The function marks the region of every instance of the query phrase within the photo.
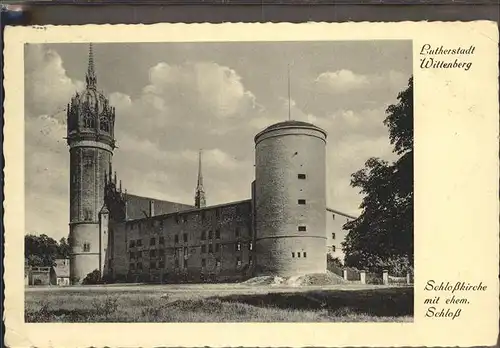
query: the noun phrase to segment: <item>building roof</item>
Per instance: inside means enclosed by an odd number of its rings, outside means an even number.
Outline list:
[[[295,128],[293,127],[302,128],[312,128],[323,133],[325,137],[327,136],[327,132],[321,128],[311,123],[306,122],[302,121],[293,120],[289,120],[287,121],[279,122],[271,125],[266,128],[257,134],[254,139],[255,140],[263,134],[268,132],[270,131],[277,130],[283,128]]]
[[[310,123],[301,121],[292,120],[288,120],[288,121],[279,122],[269,126],[264,130],[271,130],[283,127],[297,126],[316,127],[318,127]]]
[[[69,263],[69,259],[56,259],[55,261],[55,265],[53,268],[56,275],[56,277],[69,277],[70,275]]]
[[[337,210],[330,208],[327,207],[326,210],[333,213],[341,215],[345,217],[353,219],[357,219],[358,218],[354,216],[346,213],[341,212]]]
[[[161,219],[167,217],[165,216],[173,215],[176,213],[188,214],[193,213],[199,213],[213,209],[247,204],[251,204],[251,199],[244,200],[236,201],[214,205],[198,208],[194,207],[190,207],[186,209],[168,213],[159,214],[155,214],[152,218],[156,218]],[[146,219],[150,218],[143,215],[143,216],[136,219],[128,219],[128,222],[132,223],[135,222]]]
[[[51,267],[31,267],[31,272],[34,273],[50,273],[50,271]]]
[[[153,201],[154,203],[154,215],[162,215],[191,209],[196,208],[192,205],[189,205],[181,203],[174,202],[155,199],[153,198],[137,196],[138,195],[127,194],[127,219],[130,220],[140,219],[145,217],[149,217],[150,202]]]

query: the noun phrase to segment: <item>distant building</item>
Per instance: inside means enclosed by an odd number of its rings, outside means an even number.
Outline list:
[[[28,273],[28,285],[37,286],[46,285],[50,285],[51,273],[51,267],[29,267],[27,271]],[[25,283],[26,281],[26,275],[25,277]]]
[[[339,258],[343,263],[345,256],[342,247],[342,243],[343,243],[347,234],[343,227],[346,223],[355,219],[356,217],[333,209],[327,208],[326,219],[327,252],[334,258]]]
[[[55,259],[55,265],[51,271],[51,284],[54,285],[65,286],[70,285],[70,264],[69,259]]]
[[[353,218],[340,212],[338,223],[328,219],[334,211],[326,208],[326,131],[312,124],[298,121],[286,121],[269,126],[255,136],[255,180],[251,185],[251,199],[207,207],[202,173],[200,152],[198,176],[193,205],[164,201],[128,194],[112,169],[112,157],[116,146],[114,136],[115,110],[104,95],[98,90],[91,45],[86,80],[86,89],[73,97],[67,111],[67,142],[70,148],[70,274],[72,283],[80,283],[88,273],[98,269],[108,281],[200,282],[207,281],[238,281],[257,275],[289,275],[326,272],[327,241],[332,237],[331,245],[335,245],[334,253],[338,253],[343,235],[339,224],[342,219]]]
[[[29,266],[27,260],[25,260],[25,274],[24,279],[25,285],[32,286],[38,286],[59,285],[61,286],[70,285],[70,275],[69,266],[70,264],[69,259],[56,259],[54,267],[43,267]]]

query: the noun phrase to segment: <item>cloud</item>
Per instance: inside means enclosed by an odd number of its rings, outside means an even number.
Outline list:
[[[332,72],[323,72],[316,78],[316,82],[321,86],[322,85],[327,88],[334,93],[347,93],[353,90],[364,88],[369,86],[370,82],[368,77],[364,75],[359,75],[349,70],[342,69]]]
[[[65,115],[64,110],[71,97],[77,90],[81,90],[84,86],[83,82],[76,80],[71,80],[66,74],[61,57],[54,50],[47,50],[39,45],[27,45],[25,62],[26,70],[25,78],[26,102],[27,115],[35,117],[42,114],[48,114],[53,115],[60,120],[65,120]]]
[[[64,139],[66,135],[66,117],[65,108],[71,97],[77,89],[81,89],[83,85],[82,81],[71,80],[66,74],[61,57],[55,51],[43,49],[41,45],[26,45],[25,65],[26,67],[25,82],[25,203],[26,213],[25,217],[27,233],[45,233],[58,239],[67,236],[68,206],[69,194],[68,190],[69,174],[68,168],[69,164],[68,148]]]
[[[176,99],[199,103],[199,107],[219,118],[234,117],[240,116],[239,112],[248,107],[252,107],[255,101],[254,95],[245,89],[241,82],[241,77],[233,70],[227,67],[221,66],[212,62],[192,62],[181,65],[173,66],[166,63],[160,63],[150,69],[150,80],[151,84],[145,88],[145,93],[149,93],[163,97],[163,99]]]
[[[69,173],[68,169],[69,163],[68,151],[63,138],[66,134],[66,126],[56,119],[43,115],[25,120],[25,137],[26,141],[25,150],[25,205],[26,213],[25,217],[27,233],[43,233],[60,238],[67,235],[68,205],[69,195],[68,191]],[[64,222],[59,225],[57,221]]]
[[[359,74],[350,70],[342,69],[341,70],[331,71],[327,71],[319,74],[315,81],[317,89],[322,93],[343,95],[355,92],[362,92],[371,91],[373,94],[377,89],[392,90],[398,90],[406,85],[409,77],[400,72],[392,70],[375,74]]]
[[[128,96],[121,94],[111,95],[110,100],[119,103],[117,107],[122,113],[131,112],[135,112],[135,119],[139,117],[149,119],[154,119],[155,124],[168,124],[176,121],[191,122],[196,121],[196,125],[204,127],[207,123],[201,123],[200,119],[215,122],[226,122],[230,118],[241,118],[246,115],[248,111],[256,108],[254,95],[249,91],[245,89],[241,81],[241,77],[233,69],[209,62],[186,63],[182,65],[171,65],[164,62],[157,64],[149,69],[149,84],[143,88],[141,96],[134,101]]]

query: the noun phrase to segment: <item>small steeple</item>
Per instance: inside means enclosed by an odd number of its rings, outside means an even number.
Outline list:
[[[198,208],[202,208],[206,206],[206,201],[205,194],[203,186],[202,164],[202,151],[200,148],[199,154],[199,158],[198,175],[196,191],[195,198],[195,207]]]
[[[89,46],[88,71],[87,69],[86,78],[87,89],[95,90],[96,88],[97,80],[94,67],[94,63],[93,48],[92,43],[90,43]]]
[[[202,151],[200,148],[199,155],[199,159],[198,174],[197,189],[203,189],[203,183],[202,166]]]

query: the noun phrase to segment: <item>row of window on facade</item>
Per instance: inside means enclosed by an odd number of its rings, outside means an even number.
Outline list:
[[[145,256],[149,254],[149,257],[154,258],[159,257],[157,258],[163,259],[163,258],[165,255],[165,251],[164,249],[161,249],[157,250],[142,251],[133,252],[129,252],[129,258],[132,259],[138,259],[142,258],[143,254]]]
[[[129,256],[131,259],[138,258],[142,257],[142,255],[147,255],[149,252],[149,257],[161,257],[165,255],[165,249],[153,249],[148,251],[147,250],[134,252],[134,251],[129,252]],[[209,253],[220,252],[221,248],[221,244],[215,243],[216,244],[201,245],[200,249],[202,254],[207,253],[207,249]],[[188,246],[183,248],[177,248],[173,250],[175,255],[177,255],[177,252],[183,251],[184,255],[188,255]],[[235,251],[241,251],[242,247],[241,246],[241,242],[236,242],[234,246]],[[251,252],[253,249],[253,244],[251,241],[248,246],[248,248]]]
[[[213,211],[215,211],[215,215],[216,219],[220,218],[222,214],[222,209],[220,208],[215,208],[217,209],[207,210],[202,210],[201,213],[201,217],[202,221],[204,221],[208,219]],[[185,223],[189,221],[188,220],[189,215],[187,214],[176,214],[175,217],[176,223],[183,222]],[[236,210],[236,215],[238,215],[244,212],[243,208],[237,205]]]
[[[161,269],[165,268],[165,260],[160,260],[158,261],[150,261],[149,266],[150,269]],[[143,262],[138,262],[136,263],[129,263],[129,268],[131,271],[136,270],[143,270]],[[238,267],[242,266],[242,261],[240,257],[236,257],[235,266]],[[201,260],[201,267],[202,269],[207,267],[207,261],[204,257]],[[174,263],[174,267],[179,269],[180,265],[180,260],[175,258]],[[182,262],[182,268],[187,269],[188,267],[188,260],[184,259]],[[221,261],[218,257],[215,261],[215,267],[221,267]],[[249,264],[251,265],[253,264],[253,260],[252,256],[249,256]]]
[[[307,257],[307,252],[291,252],[292,259],[293,258],[301,258],[301,253],[302,255],[302,257],[305,258]]]
[[[142,238],[137,240],[129,240],[129,248],[138,247],[142,247]],[[149,245],[154,247],[156,244],[156,237],[151,237]],[[160,245],[165,245],[165,238],[161,235],[158,240]],[[220,230],[216,228],[215,233],[215,239],[220,239]],[[183,242],[186,243],[188,242],[188,234],[184,233],[182,236]],[[214,239],[214,234],[211,229],[208,233],[208,239]],[[207,234],[204,230],[201,235],[201,240],[207,240]],[[236,227],[235,232],[236,238],[240,237],[240,229]],[[174,243],[179,243],[179,235],[174,235]]]

